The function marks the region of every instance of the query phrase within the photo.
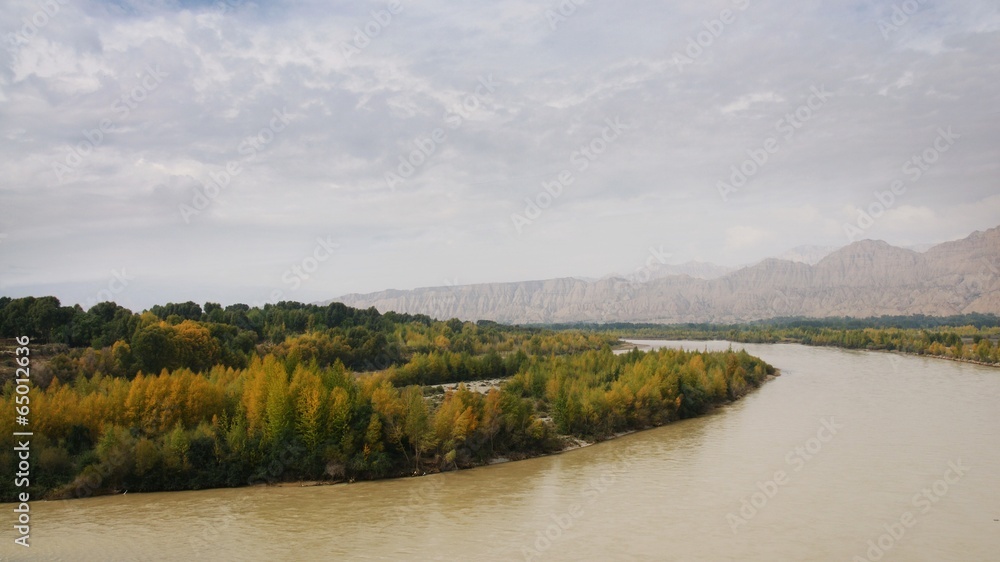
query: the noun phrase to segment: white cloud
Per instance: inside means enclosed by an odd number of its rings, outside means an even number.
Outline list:
[[[748,226],[733,226],[726,229],[726,248],[729,250],[743,250],[748,248],[752,248],[774,238],[773,233],[760,228]]]
[[[723,113],[732,113],[745,110],[749,108],[754,104],[762,102],[773,103],[785,102],[784,98],[774,92],[759,92],[740,97],[731,103],[724,106],[719,110]]]
[[[1000,131],[996,3],[971,0],[929,6],[887,42],[875,23],[893,8],[888,0],[856,7],[817,3],[788,6],[761,1],[721,34],[693,64],[679,69],[670,58],[729,2],[583,4],[553,31],[543,15],[550,6],[525,0],[457,5],[438,1],[407,5],[359,52],[346,60],[341,49],[383,4],[251,3],[222,15],[211,7],[179,9],[169,1],[72,4],[29,39],[0,53],[0,231],[7,233],[0,255],[0,293],[32,294],[57,284],[69,299],[122,266],[143,274],[130,286],[136,303],[224,294],[229,301],[258,299],[321,234],[342,239],[343,255],[294,298],[319,300],[346,292],[440,284],[446,277],[478,282],[627,271],[649,246],[667,245],[676,258],[743,264],[803,244],[843,244],[844,210],[862,207],[901,174],[900,166],[932,140],[938,127],[953,126],[964,137],[870,232],[891,241],[931,242],[995,224],[1000,214],[995,198]],[[726,203],[715,185],[778,132],[775,125],[806,103],[814,85],[836,92]],[[255,153],[209,208],[185,225],[177,208],[225,168],[283,107],[294,119]],[[564,169],[574,180],[524,235],[516,236],[510,219]],[[387,190],[385,175],[439,127],[448,137],[394,192]],[[53,169],[106,118],[115,125],[60,183]],[[140,85],[149,64],[169,75],[124,115],[113,105]],[[26,2],[0,13],[0,30],[17,33],[34,6]],[[491,75],[497,87],[470,111],[454,112]],[[599,140],[608,118],[635,125],[611,143]]]

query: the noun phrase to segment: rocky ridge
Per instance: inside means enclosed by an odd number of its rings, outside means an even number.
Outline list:
[[[333,300],[355,307],[425,314],[438,318],[483,319],[511,323],[600,322],[739,322],[786,316],[824,317],[828,316],[933,315],[938,316],[971,313],[1000,313],[1000,226],[956,241],[939,244],[922,253],[871,240],[860,241],[833,252],[814,265],[772,258],[716,278],[702,279],[684,275],[671,275],[642,282],[615,277],[592,281],[569,278],[535,281],[424,288],[407,291],[392,290],[363,295],[351,294]]]

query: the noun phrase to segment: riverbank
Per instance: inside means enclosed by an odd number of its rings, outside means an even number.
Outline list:
[[[809,344],[797,341],[782,341],[777,343],[794,343],[810,347],[840,349],[854,351],[874,352],[892,355],[946,360],[955,362],[964,363],[996,368],[1000,368],[1000,363],[992,363],[963,358],[940,355],[910,352],[898,350],[857,348],[833,345],[813,344]],[[740,343],[772,343],[770,342],[737,342]]]
[[[449,472],[474,470],[480,468],[532,459],[548,457],[576,451],[631,435],[665,427],[681,421],[696,419],[715,414],[724,409],[735,404],[753,392],[760,390],[764,385],[775,380],[781,376],[781,370],[776,368],[774,374],[767,375],[760,385],[738,398],[724,403],[710,405],[704,413],[696,417],[680,419],[664,424],[617,432],[601,439],[585,439],[572,435],[558,435],[564,444],[561,449],[541,453],[518,455],[513,458],[506,456],[497,456],[483,463],[466,466],[450,470],[433,470],[425,471],[420,474],[401,475],[365,481],[381,481],[420,477]],[[357,481],[353,480],[321,481],[315,480],[255,484],[247,487],[306,487],[348,485]],[[493,381],[471,381],[471,383],[480,383],[484,386]],[[539,418],[548,424],[552,424],[551,418]],[[640,346],[650,350],[653,346]]]
[[[127,382],[116,379],[102,382],[105,391],[88,394],[124,404],[124,399],[140,392],[150,394],[149,385],[196,386],[208,397],[224,398],[229,380],[244,380],[242,399],[260,407],[246,410],[245,419],[220,418],[194,428],[176,424],[170,433],[145,430],[129,418],[92,432],[101,448],[76,452],[65,475],[38,490],[36,496],[57,499],[111,494],[220,488],[287,481],[303,485],[383,479],[455,470],[561,453],[649,428],[703,415],[760,387],[776,368],[743,351],[701,351],[666,349],[637,354],[615,354],[607,348],[571,355],[537,355],[506,381],[496,378],[473,381],[449,392],[442,387],[397,386],[384,377],[327,379],[300,367],[284,391],[279,381],[286,372],[277,363],[255,364],[246,372],[225,372],[204,379],[189,372]],[[285,403],[308,404],[307,391],[320,397],[312,402],[318,410],[312,418],[302,418],[302,409],[271,408],[270,392],[285,397]],[[326,385],[333,385],[327,411],[322,409]],[[58,398],[65,403],[76,397],[72,391],[59,391]],[[285,435],[278,437],[271,426],[279,422]],[[48,448],[65,450],[66,444],[59,441]],[[203,412],[219,412],[206,402]],[[278,381],[267,386],[268,376]]]
[[[894,350],[864,349],[852,349],[858,351],[868,351],[896,355],[924,358],[949,360],[954,362],[971,364],[988,367],[1000,368],[1000,363],[989,363],[970,359],[917,353]],[[841,349],[850,349],[852,348],[843,348],[835,346],[813,346],[816,347],[831,347]]]
[[[288,488],[345,486],[359,482],[374,482],[415,478],[448,472],[469,471],[491,466],[553,456],[580,450],[602,443],[613,441],[622,437],[665,427],[683,421],[691,420],[715,414],[732,405],[781,376],[780,370],[775,368],[775,373],[766,376],[759,386],[755,387],[735,400],[710,405],[701,415],[690,418],[677,419],[665,424],[621,431],[599,439],[585,439],[577,436],[560,434],[556,437],[563,443],[560,448],[545,452],[530,452],[494,457],[485,462],[460,467],[450,470],[442,470],[432,469],[423,471],[419,474],[399,474],[381,478],[357,480],[353,479],[341,480],[296,480],[282,481],[275,479],[271,481],[261,481],[241,486],[210,488],[204,489]],[[128,490],[93,494],[94,497],[119,495],[124,495]],[[476,386],[487,386],[495,381],[470,381]],[[550,418],[538,418],[551,427],[555,426]],[[46,498],[46,501],[59,501],[66,498]],[[158,493],[163,492],[132,492],[133,494]]]
[[[732,340],[721,337],[701,338],[702,337],[669,338],[657,340],[646,337],[635,337],[636,341],[689,341],[698,342],[725,341],[735,345],[740,344],[772,345],[779,344],[795,344],[817,348],[827,348],[857,351],[864,351],[925,358],[940,359],[989,367],[1000,368],[1000,363],[985,362],[972,359],[896,350],[867,348],[868,347],[855,347],[827,344],[808,343],[793,339],[784,339],[777,341],[742,341]],[[627,338],[622,339],[627,343],[615,347],[614,350],[619,352],[630,351],[636,346],[641,351],[650,349],[651,345],[643,344],[629,343]]]

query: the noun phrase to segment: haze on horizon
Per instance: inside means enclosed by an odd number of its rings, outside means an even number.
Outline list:
[[[114,300],[136,311],[166,301],[264,302],[273,300],[322,301],[344,294],[429,286],[629,273],[646,262],[651,246],[669,254],[673,264],[695,260],[731,266],[752,263],[802,245],[839,247],[851,242],[844,225],[858,225],[859,211],[887,210],[852,234],[904,246],[943,242],[1000,225],[1000,7],[985,0],[832,3],[729,0],[627,3],[510,1],[456,6],[442,2],[280,2],[123,0],[115,2],[13,2],[0,13],[0,152],[0,296],[56,295],[66,304],[86,304],[114,286]],[[308,279],[291,271],[318,256]],[[526,199],[548,207],[529,210]]]

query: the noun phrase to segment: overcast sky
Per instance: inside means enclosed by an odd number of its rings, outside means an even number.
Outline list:
[[[91,304],[109,297],[136,310],[167,301],[223,302],[316,301],[351,292],[629,272],[644,264],[652,247],[670,254],[670,264],[698,260],[728,265],[746,264],[800,245],[843,246],[849,234],[905,245],[946,241],[1000,224],[1000,17],[996,0],[827,1],[707,0],[612,2],[554,1],[250,2],[136,1],[2,2],[0,22],[3,43],[0,92],[0,296],[56,295],[65,303]]]

